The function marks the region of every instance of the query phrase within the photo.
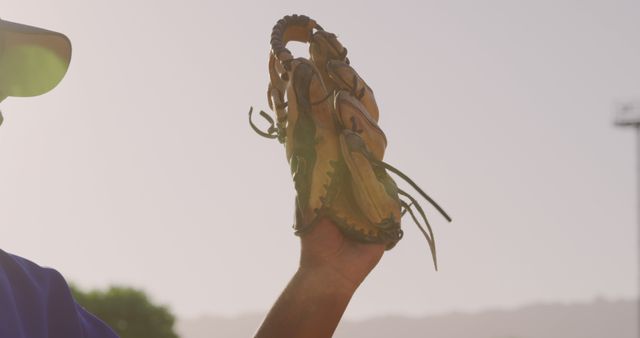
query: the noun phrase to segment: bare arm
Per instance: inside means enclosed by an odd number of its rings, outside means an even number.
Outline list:
[[[301,238],[301,256],[299,268],[270,311],[256,334],[255,338],[326,338],[332,336],[353,294],[357,288],[382,257],[384,246],[380,244],[363,244],[346,239],[331,221],[323,219]]]

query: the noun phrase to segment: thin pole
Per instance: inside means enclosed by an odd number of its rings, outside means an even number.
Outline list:
[[[638,231],[637,236],[638,244],[638,255],[636,265],[638,288],[637,311],[638,336],[640,337],[640,123],[636,123],[634,126],[636,130],[636,152],[637,150],[636,161],[637,171],[636,180],[637,190],[636,194],[637,214]]]
[[[637,240],[637,244],[638,252],[636,264],[637,290],[637,311],[636,315],[637,321],[638,337],[640,337],[640,100],[636,102],[630,102],[618,104],[615,110],[616,116],[614,120],[614,125],[621,127],[634,127],[636,130],[636,168],[637,172],[636,179],[636,202]]]

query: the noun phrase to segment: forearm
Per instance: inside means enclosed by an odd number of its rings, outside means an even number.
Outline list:
[[[255,338],[327,338],[332,336],[356,288],[341,276],[333,271],[319,268],[300,268],[293,277],[270,311],[256,334]]]

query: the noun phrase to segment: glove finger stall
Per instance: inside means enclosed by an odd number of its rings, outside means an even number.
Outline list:
[[[379,119],[379,110],[372,90],[355,70],[355,69],[345,62],[336,60],[332,60],[327,63],[326,67],[328,75],[337,88],[349,92],[363,104],[373,120],[377,122]]]
[[[357,133],[362,137],[364,144],[366,144],[374,159],[379,160],[383,159],[385,149],[387,144],[387,140],[385,135],[363,104],[347,92],[341,91],[336,95],[335,102],[335,108],[338,119],[343,128],[352,130]]]
[[[324,205],[329,187],[333,184],[339,184],[331,178],[335,169],[335,164],[339,159],[339,149],[338,132],[333,115],[333,109],[329,100],[323,100],[327,95],[326,89],[316,69],[311,62],[304,59],[296,59],[292,67],[291,75],[292,81],[287,93],[289,105],[287,148],[291,152],[289,159],[293,169],[297,170],[294,180],[297,187],[303,188],[303,194],[298,189],[299,218],[296,222],[296,228],[302,228],[311,225]],[[306,172],[299,172],[299,163],[304,163]]]

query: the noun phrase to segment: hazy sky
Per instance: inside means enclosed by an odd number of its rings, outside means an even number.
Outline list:
[[[338,34],[354,66],[374,90],[381,110],[381,125],[388,137],[387,160],[410,175],[451,214],[455,222],[448,224],[432,212],[441,270],[434,273],[426,243],[409,219],[405,220],[405,237],[384,259],[358,291],[345,315],[351,318],[388,314],[421,314],[511,306],[540,301],[583,301],[597,297],[628,298],[637,296],[637,230],[634,211],[635,153],[633,132],[612,127],[612,107],[615,100],[640,97],[640,2],[636,1],[319,1],[164,1],[2,0],[1,18],[65,32],[73,42],[73,58],[67,77],[54,91],[32,100],[9,98],[0,105],[6,119],[0,131],[0,248],[55,268],[82,287],[102,287],[114,283],[142,287],[182,316],[216,314],[231,315],[268,308],[296,269],[299,241],[291,232],[294,194],[282,146],[253,134],[247,123],[247,108],[267,109],[266,99],[268,42],[272,25],[285,14],[304,13],[316,19],[327,30]]]

